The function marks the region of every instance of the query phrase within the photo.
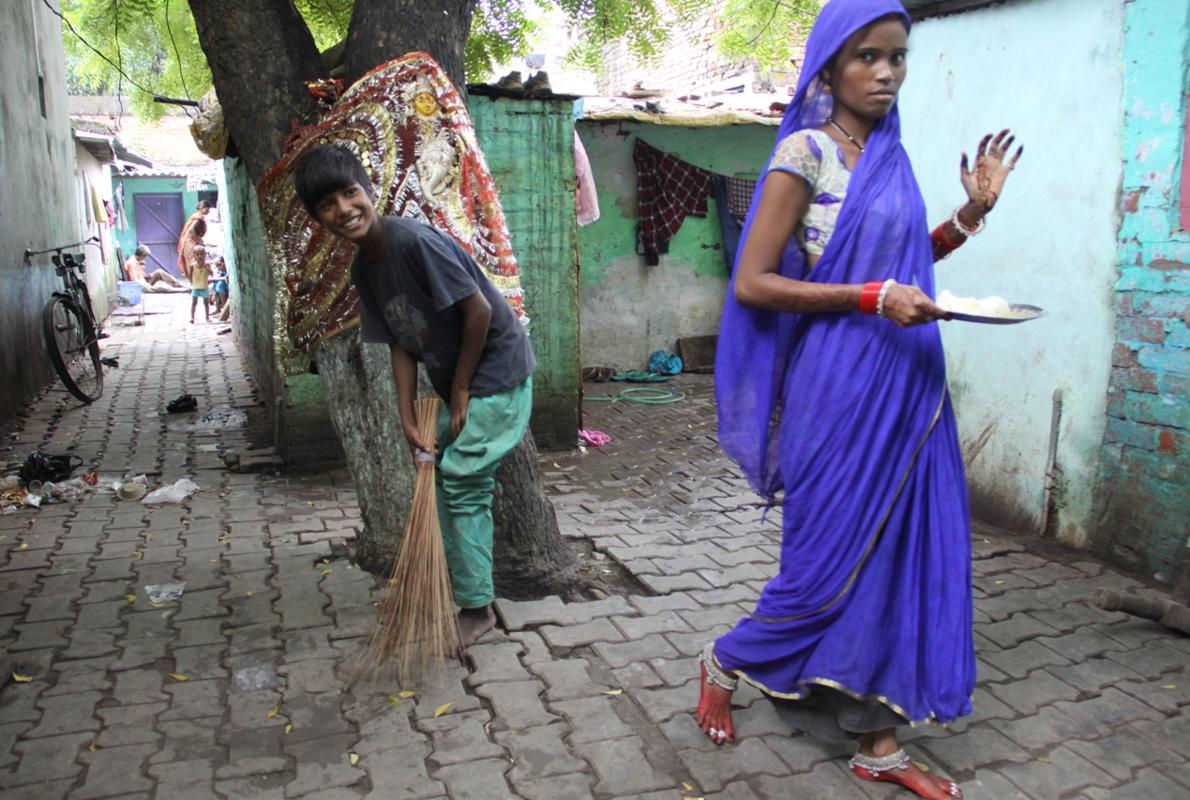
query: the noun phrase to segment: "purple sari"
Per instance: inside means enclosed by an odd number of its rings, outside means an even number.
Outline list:
[[[974,677],[969,519],[963,463],[946,382],[944,355],[936,323],[902,330],[886,320],[856,312],[806,314],[768,312],[739,305],[730,291],[722,319],[716,367],[720,444],[769,501],[783,490],[784,531],[779,574],[765,587],[754,613],[714,644],[717,661],[776,699],[803,700],[825,688],[890,710],[902,722],[948,721],[970,712]],[[812,271],[793,237],[782,258],[781,275],[821,283],[854,284],[891,278],[934,295],[933,256],[922,197],[901,140],[896,107],[874,127],[856,167],[832,238]],[[897,0],[833,0],[825,6],[809,38],[798,89],[779,130],[777,142],[795,131],[824,125],[833,101],[817,76],[854,32],[890,13],[909,19]],[[763,174],[742,235],[748,237],[763,187]]]

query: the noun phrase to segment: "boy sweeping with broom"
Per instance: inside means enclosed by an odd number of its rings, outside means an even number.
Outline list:
[[[351,276],[362,302],[361,341],[389,345],[404,434],[414,457],[431,449],[418,433],[414,406],[417,390],[417,362],[423,363],[436,393],[445,401],[439,420],[438,510],[463,644],[472,644],[494,626],[492,562],[493,524],[491,510],[494,475],[502,458],[522,440],[530,417],[532,373],[537,363],[526,333],[508,303],[461,246],[430,225],[404,218],[377,215],[369,177],[354,155],[342,147],[323,145],[313,148],[298,165],[295,175],[296,191],[309,212],[329,233],[359,245]]]

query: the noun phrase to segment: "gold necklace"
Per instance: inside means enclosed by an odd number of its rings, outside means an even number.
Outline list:
[[[861,144],[841,126],[834,120],[833,117],[828,117],[828,122],[833,126],[853,144],[857,147],[861,154],[864,152],[864,146]]]

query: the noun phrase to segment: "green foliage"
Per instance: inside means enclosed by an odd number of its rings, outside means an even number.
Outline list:
[[[187,0],[60,0],[62,12],[82,37],[113,63],[121,65],[128,78],[67,30],[64,35],[71,92],[81,93],[129,94],[136,114],[147,119],[160,116],[166,107],[152,101],[153,94],[197,100],[211,87],[211,75],[199,42]],[[609,43],[623,40],[633,57],[646,61],[656,57],[669,43],[674,27],[697,17],[706,8],[707,0],[478,0],[465,53],[465,67],[469,80],[486,80],[494,67],[530,51],[539,28],[531,17],[534,10],[561,9],[572,26],[577,42],[568,59],[577,66],[598,70]],[[763,64],[787,65],[794,29],[812,21],[818,7],[816,0],[774,0],[758,0],[729,0],[728,26],[719,44],[725,53],[757,55]],[[333,46],[346,36],[355,0],[294,0],[320,50]]]
[[[722,15],[727,24],[717,37],[717,47],[720,53],[732,59],[752,59],[765,70],[790,71],[796,53],[795,44],[804,42],[820,10],[819,0],[727,0]]]

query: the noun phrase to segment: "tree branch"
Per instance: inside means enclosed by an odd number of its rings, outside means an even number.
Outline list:
[[[356,0],[348,33],[346,59],[348,84],[379,64],[413,51],[425,51],[434,57],[461,91],[464,87],[464,50],[477,0],[439,0],[433,3],[422,0]]]
[[[257,182],[282,154],[284,141],[293,121],[304,119],[316,109],[304,83],[324,77],[316,46],[307,26],[291,0],[189,0],[201,45],[207,59],[228,130],[252,180]]]

